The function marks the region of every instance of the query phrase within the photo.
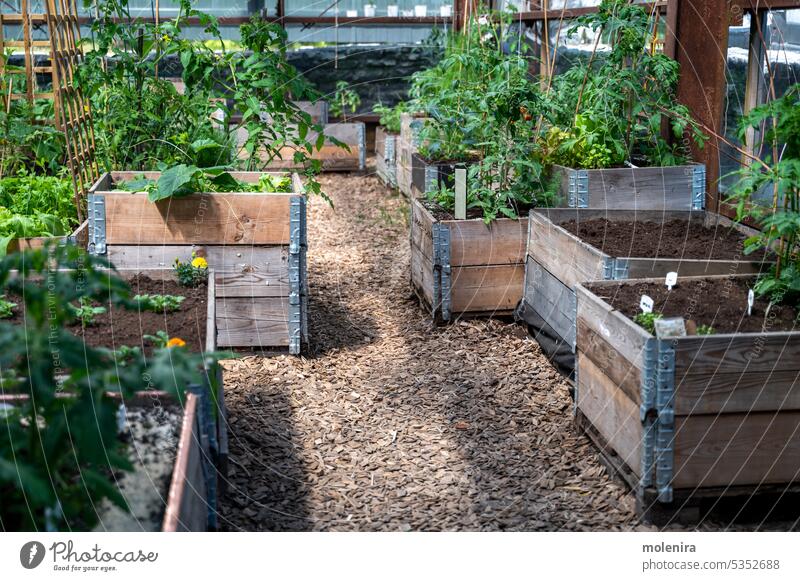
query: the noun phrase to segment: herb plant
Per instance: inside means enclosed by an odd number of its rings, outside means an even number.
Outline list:
[[[653,312],[648,313],[640,312],[633,318],[634,322],[652,334],[655,334],[655,321],[664,317],[661,313]]]
[[[409,108],[407,102],[400,102],[393,107],[389,107],[379,103],[373,106],[373,112],[380,114],[379,122],[381,126],[385,127],[388,132],[392,133],[399,134],[401,130],[401,118],[402,114],[408,112]]]
[[[171,313],[179,310],[181,305],[184,301],[186,297],[171,295],[156,295],[144,294],[144,295],[135,295],[134,300],[137,301],[142,309],[158,313]]]
[[[330,107],[330,112],[337,117],[341,117],[346,123],[347,119],[347,110],[349,109],[351,113],[355,113],[361,103],[361,99],[357,92],[353,90],[350,84],[345,81],[338,81],[336,87]]]
[[[13,308],[17,307],[17,303],[10,302],[6,299],[5,295],[0,295],[0,319],[10,318],[13,314]]]
[[[73,316],[80,321],[82,326],[85,327],[95,324],[95,318],[99,315],[104,314],[107,310],[105,307],[93,306],[90,297],[81,297],[79,301],[79,306],[69,305],[72,311]]]
[[[66,329],[75,316],[69,305],[87,300],[131,307],[129,286],[108,268],[108,263],[71,245],[49,244],[45,249],[10,255],[0,260],[0,289],[24,299],[26,314],[24,325],[0,322],[0,368],[4,379],[12,377],[15,389],[26,398],[2,409],[0,436],[0,521],[4,530],[91,530],[97,519],[96,508],[105,498],[124,508],[126,502],[117,489],[113,474],[133,468],[124,453],[124,446],[117,434],[118,401],[106,396],[118,392],[125,401],[144,389],[162,390],[181,398],[186,385],[203,382],[206,375],[204,366],[218,359],[216,354],[192,354],[186,350],[158,349],[145,361],[141,354],[130,350],[123,366],[112,351],[92,347]]]

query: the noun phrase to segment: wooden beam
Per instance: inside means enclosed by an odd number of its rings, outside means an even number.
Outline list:
[[[726,86],[725,72],[727,61],[728,33],[730,20],[729,0],[678,0],[676,47],[676,56],[681,68],[677,92],[679,101],[687,106],[693,117],[717,133],[721,135],[724,97]],[[707,192],[706,207],[712,211],[718,211],[718,181],[720,169],[720,156],[719,145],[712,137],[702,150],[689,140],[694,160],[705,164],[707,173]]]

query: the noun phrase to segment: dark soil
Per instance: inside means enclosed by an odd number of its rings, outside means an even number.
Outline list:
[[[660,283],[623,283],[611,286],[589,284],[585,285],[619,311],[631,318],[640,313],[639,304],[642,295],[646,294],[654,299],[654,312],[662,313],[666,317],[680,317],[695,321],[697,325],[710,325],[716,333],[800,331],[800,325],[797,321],[798,310],[790,306],[773,306],[768,310],[769,304],[768,300],[756,298],[751,317],[746,315],[748,290],[754,279],[724,278],[719,279],[691,280],[679,281],[672,291],[668,291],[665,285]]]
[[[738,231],[722,226],[714,228],[678,219],[661,222],[612,221],[605,219],[593,219],[579,222],[572,220],[561,223],[561,227],[609,255],[633,257],[729,260],[747,259],[749,261],[758,261],[763,259],[764,253],[760,251],[746,256],[743,253],[743,243],[746,237]]]
[[[154,280],[145,275],[137,275],[129,280],[132,296],[143,294],[177,295],[186,297],[178,311],[170,313],[133,310],[131,311],[103,304],[93,305],[106,307],[107,311],[96,316],[94,323],[83,329],[78,322],[69,328],[74,334],[83,336],[87,345],[112,349],[117,349],[122,346],[139,347],[146,353],[151,351],[153,347],[152,343],[144,339],[143,335],[154,335],[162,329],[171,337],[178,337],[184,340],[188,348],[195,352],[199,352],[205,349],[208,286],[204,285],[193,288],[182,287],[175,281]],[[24,321],[24,303],[21,298],[10,295],[7,300],[17,303],[13,316],[5,321],[19,324]]]
[[[421,202],[425,207],[438,220],[456,220],[453,212],[444,208],[438,204],[421,198]],[[483,219],[484,215],[482,209],[478,208],[468,208],[466,214],[466,219]],[[519,217],[526,217],[533,206],[525,206],[515,210]]]

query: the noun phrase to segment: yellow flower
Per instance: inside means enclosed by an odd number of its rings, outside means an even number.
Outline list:
[[[167,343],[167,347],[171,348],[174,347],[184,347],[186,344],[186,342],[180,338],[176,337],[172,337]]]
[[[200,269],[204,269],[208,267],[208,265],[207,260],[203,257],[195,257],[192,261],[191,263],[194,268]]]

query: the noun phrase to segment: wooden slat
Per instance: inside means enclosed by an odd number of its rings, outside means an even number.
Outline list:
[[[601,371],[608,377],[611,382],[624,392],[627,397],[637,405],[641,404],[641,387],[642,375],[641,370],[619,353],[613,345],[588,325],[583,319],[579,318],[577,322],[577,341],[581,355],[589,359]]]
[[[631,400],[590,360],[582,352],[578,351],[576,360],[578,385],[576,403],[581,411],[636,476],[641,476],[641,462],[643,430],[638,404]]]
[[[207,259],[209,266],[219,273],[249,273],[267,276],[271,273],[288,271],[288,246],[190,245],[113,245],[108,247],[107,258],[118,268],[172,268],[176,258],[183,262],[191,260],[192,251]]]
[[[290,236],[289,219],[290,194],[237,193],[233,194],[199,194],[152,203],[144,193],[105,193],[106,215],[106,239],[108,244],[227,244],[238,245],[261,244],[288,244]]]
[[[522,296],[524,276],[524,265],[518,265],[502,266],[498,265],[490,266],[453,267],[451,273],[451,309],[452,313],[509,311],[515,308]]]
[[[731,414],[676,417],[676,426],[673,487],[677,488],[748,485],[795,482],[800,480],[800,411],[772,413]]]
[[[411,205],[411,222],[410,226],[411,238],[411,244],[422,252],[422,254],[431,261],[433,260],[433,239],[432,235],[433,225],[436,221],[432,214],[423,206],[419,200],[414,200]]]
[[[575,343],[575,294],[573,290],[568,288],[531,257],[527,257],[526,272],[526,286],[524,293],[526,304],[531,308],[563,339],[574,349]]]
[[[651,336],[647,332],[620,313],[611,309],[610,305],[579,284],[576,288],[577,300],[577,319],[583,322],[585,326],[608,341],[622,357],[639,370],[643,370],[643,352],[646,342]],[[579,350],[583,349],[579,341],[575,347]]]
[[[432,308],[436,303],[438,299],[434,297],[434,267],[431,259],[427,257],[416,247],[412,245],[411,258],[411,277],[412,285],[418,295],[426,304],[428,308]]]
[[[603,267],[606,254],[589,245],[551,221],[544,215],[536,211],[532,211],[529,217],[531,221],[528,248],[528,254],[555,276],[564,284],[570,288],[579,283],[603,278]]]
[[[441,222],[450,228],[450,238],[451,242],[450,261],[452,266],[469,266],[515,264],[523,264],[525,259],[528,219],[513,220],[508,218],[498,218],[489,227],[481,220],[448,220]]]
[[[288,314],[288,298],[271,298],[265,297],[255,301],[249,298],[218,298],[216,306],[217,342],[219,347],[287,347],[289,343]]]
[[[273,268],[264,269],[257,272],[216,272],[216,279],[217,295],[222,298],[239,297],[257,298],[262,297],[288,297],[290,290],[287,263],[278,264]]]
[[[710,260],[655,258],[624,258],[627,262],[629,268],[628,275],[629,279],[663,277],[669,272],[678,272],[680,277],[728,274],[756,274],[769,267],[769,263],[743,260]]]
[[[687,374],[711,374],[720,373],[739,374],[743,372],[752,373],[769,373],[777,371],[800,371],[800,332],[777,332],[764,334],[752,333],[730,334],[682,338],[676,343],[675,352],[676,378],[680,379]]]

